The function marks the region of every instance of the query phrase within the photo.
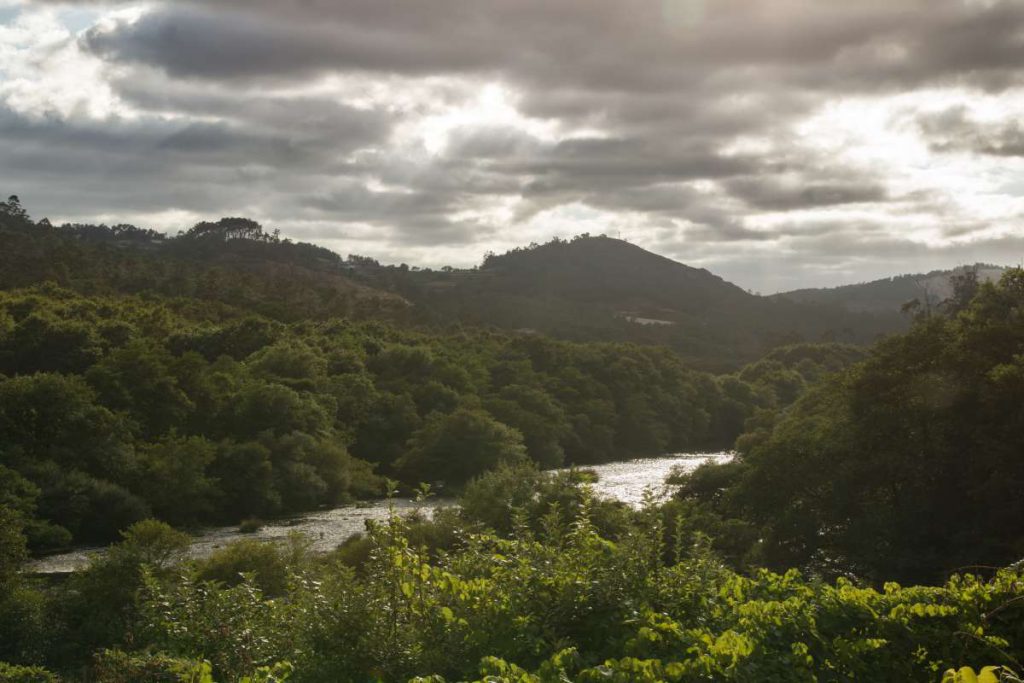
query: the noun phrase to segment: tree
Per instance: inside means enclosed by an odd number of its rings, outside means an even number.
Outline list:
[[[17,469],[26,469],[49,460],[65,470],[75,469],[95,475],[121,480],[127,473],[132,461],[130,434],[123,419],[97,403],[93,390],[79,377],[51,374],[38,374],[0,380],[0,457]]]
[[[324,378],[327,368],[327,362],[323,355],[302,342],[294,340],[286,340],[265,347],[248,358],[246,362],[258,377],[289,386],[296,389],[314,389],[318,379]]]
[[[27,212],[22,206],[18,195],[11,195],[6,202],[0,202],[0,218],[8,218],[20,222],[26,222],[30,219]]]
[[[69,582],[69,589],[58,606],[60,619],[64,627],[64,637],[55,649],[61,657],[74,661],[93,654],[100,647],[110,647],[123,643],[137,623],[139,606],[146,569],[155,577],[166,579],[173,570],[172,560],[177,559],[190,543],[189,537],[161,522],[153,520],[141,520],[120,533],[120,542],[110,547],[107,553],[93,559],[86,569],[74,573]]]
[[[251,381],[242,386],[235,396],[226,419],[231,434],[242,439],[266,431],[276,435],[282,435],[297,431],[312,434],[324,433],[331,427],[333,410],[329,411],[309,394],[301,393],[280,384],[258,381]]]
[[[966,267],[959,272],[953,274],[949,279],[952,286],[952,295],[942,303],[943,308],[951,314],[955,314],[966,309],[977,294],[980,286],[977,266]]]
[[[274,486],[273,468],[270,451],[265,445],[254,442],[233,443],[229,441],[219,445],[214,461],[209,467],[209,474],[218,484],[218,518],[226,522],[237,522],[248,517],[279,514],[282,506],[281,496]]]
[[[26,540],[23,527],[25,520],[21,513],[0,502],[0,635],[0,680],[5,680],[2,661],[32,663],[38,662],[51,636],[51,624],[47,623],[45,611],[45,596],[19,574],[23,562],[27,559]],[[23,680],[40,680],[55,681],[56,679],[27,678]]]
[[[427,420],[423,427],[414,434],[407,445],[407,452],[398,460],[397,467],[409,480],[438,481],[460,484],[502,463],[512,463],[526,458],[526,450],[521,432],[499,422],[482,410],[460,409],[448,415],[437,414]]]
[[[22,563],[27,559],[26,539],[23,533],[23,517],[17,510],[0,501],[0,596],[11,581],[15,579]]]
[[[210,238],[225,241],[235,239],[241,239],[263,241],[268,241],[272,239],[271,235],[264,233],[260,224],[250,219],[235,217],[227,217],[215,222],[201,222],[192,227],[185,236],[189,238],[197,239]]]
[[[216,506],[217,486],[208,476],[206,470],[215,457],[215,447],[203,437],[188,437],[169,437],[155,443],[143,445],[139,450],[139,471],[135,488],[151,506],[154,514],[160,519],[175,525],[194,524],[208,518]],[[241,473],[229,473],[234,476]]]
[[[0,370],[10,373],[30,374],[40,372],[82,373],[98,361],[102,354],[102,341],[94,327],[75,320],[61,320],[56,316],[43,313],[33,313],[18,321],[0,340]]]
[[[88,371],[85,376],[105,406],[130,413],[140,426],[145,437],[152,438],[161,436],[187,421],[194,406],[180,386],[172,370],[176,360],[166,350],[149,340],[130,341],[126,346],[114,350]]]
[[[550,395],[540,389],[518,385],[510,385],[503,388],[497,396],[487,401],[485,405],[490,413],[503,423],[521,431],[529,457],[542,468],[549,469],[562,466],[565,455],[561,441],[568,436],[569,426],[563,411]]]

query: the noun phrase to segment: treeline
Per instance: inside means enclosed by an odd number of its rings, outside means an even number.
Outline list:
[[[955,570],[976,565],[1001,566],[1024,559],[1024,310],[1024,271],[1012,268],[996,283],[980,283],[970,276],[958,278],[943,315],[922,312],[910,333],[878,343],[867,359],[806,392],[788,412],[761,412],[738,443],[739,456],[724,467],[709,466],[684,479],[682,497],[733,530],[734,556],[751,564],[782,568],[802,565],[823,574],[850,573],[875,580],[936,581]]]
[[[690,370],[668,350],[613,344],[575,344],[542,338],[473,331],[447,336],[402,330],[382,324],[335,320],[287,325],[194,299],[83,296],[52,285],[0,293],[0,499],[28,517],[31,546],[38,551],[73,543],[108,541],[132,522],[152,516],[182,526],[276,516],[381,493],[381,474],[413,484],[424,480],[455,487],[503,461],[528,460],[546,468],[681,451],[728,448],[753,412],[786,403],[829,367],[846,362],[857,352],[841,346],[801,347],[770,358],[736,376],[717,377]]]
[[[313,245],[282,239],[275,231],[267,232],[256,222],[242,218],[225,218],[215,222],[201,222],[175,237],[130,225],[52,225],[46,220],[34,222],[15,196],[0,204],[0,289],[11,289],[52,282],[83,294],[138,294],[186,297],[237,307],[283,322],[336,317],[401,320],[407,317],[408,304],[398,296],[362,285],[348,277],[349,268],[335,252]]]

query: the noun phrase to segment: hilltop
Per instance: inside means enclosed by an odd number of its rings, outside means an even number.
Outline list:
[[[130,225],[50,225],[48,221],[32,222],[18,204],[0,203],[0,289],[12,289],[49,281],[85,294],[144,294],[201,299],[264,315],[282,321],[336,317],[400,319],[410,304],[397,295],[366,286],[350,278],[339,255],[311,244],[291,242],[247,219],[225,218],[215,223],[202,222],[176,238]]]

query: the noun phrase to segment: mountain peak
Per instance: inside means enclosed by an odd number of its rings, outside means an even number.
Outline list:
[[[556,239],[544,244],[514,249],[502,255],[488,255],[481,269],[500,280],[507,280],[509,285],[526,286],[532,291],[545,294],[582,296],[588,299],[600,299],[614,305],[633,302],[617,302],[617,297],[625,296],[631,300],[640,295],[645,302],[675,309],[689,301],[701,300],[744,299],[751,297],[740,288],[705,270],[685,265],[626,241],[606,236],[581,235],[570,240]]]

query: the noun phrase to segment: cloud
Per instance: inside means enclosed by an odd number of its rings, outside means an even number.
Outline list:
[[[84,115],[94,117],[106,116],[119,111],[119,100],[102,76],[103,63],[83,49],[55,11],[23,13],[17,5],[10,5],[14,12],[9,21],[0,23],[0,100],[12,109],[27,117]]]
[[[984,4],[950,0],[775,1],[751,0],[666,0],[623,3],[612,0],[482,0],[469,8],[457,0],[438,0],[427,5],[415,0],[355,0],[347,3],[206,0],[162,4],[135,20],[101,24],[84,35],[86,46],[109,59],[150,64],[177,76],[222,79],[277,78],[326,71],[362,71],[410,74],[493,74],[526,86],[566,87],[598,92],[661,92],[691,85],[729,85],[730,80],[762,77],[826,89],[896,86],[969,76],[985,78],[988,84],[1015,82],[1024,47],[1018,39],[1024,8],[1012,1]],[[686,9],[704,4],[704,12]]]
[[[965,152],[985,155],[1015,157],[1024,157],[1024,129],[1017,120],[988,123],[980,122],[972,119],[966,107],[961,106],[933,114],[923,114],[918,119],[918,123],[931,148],[939,152]]]
[[[129,2],[25,0],[7,8],[0,38],[0,182],[40,215],[81,221],[115,215],[173,230],[198,216],[250,215],[291,235],[340,249],[429,265],[478,263],[482,252],[579,232],[608,232],[735,277],[744,285],[766,290],[773,264],[792,269],[783,279],[847,277],[857,268],[940,266],[969,252],[968,244],[1009,246],[1024,209],[1023,133],[1017,121],[1024,112],[1024,3],[1014,0],[636,0],[432,0],[200,0]]]
[[[772,211],[783,211],[795,209],[824,207],[851,204],[889,201],[888,190],[876,181],[865,179],[857,181],[834,181],[823,179],[792,177],[761,178],[754,176],[747,176],[727,182],[726,186],[733,195],[744,200],[750,207]]]

